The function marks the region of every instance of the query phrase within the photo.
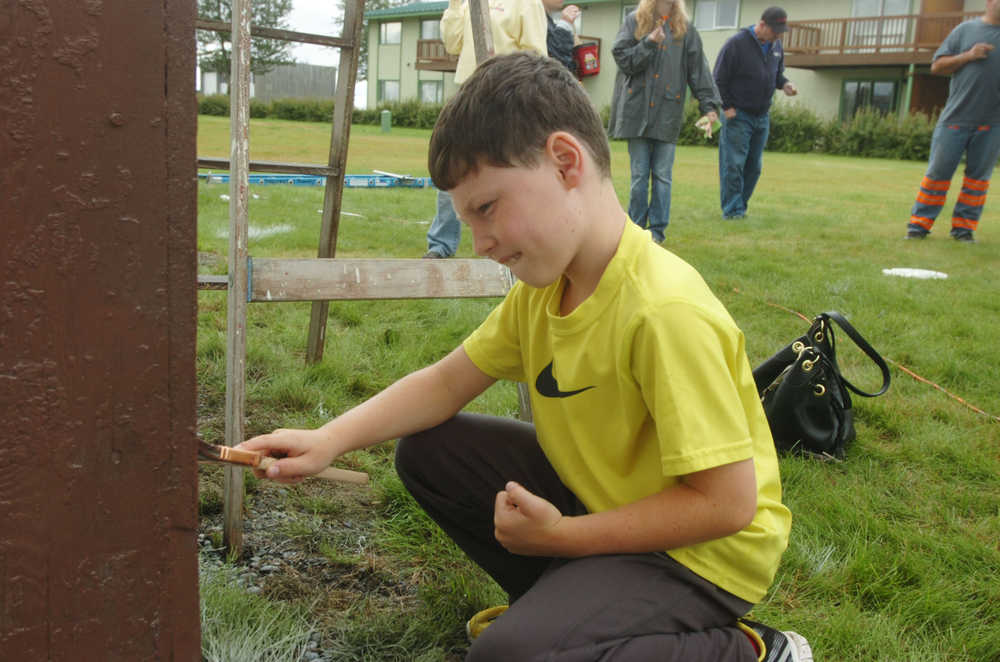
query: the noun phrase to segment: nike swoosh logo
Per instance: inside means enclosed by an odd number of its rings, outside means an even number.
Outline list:
[[[553,362],[551,361],[539,374],[535,383],[535,387],[539,394],[545,397],[556,398],[563,398],[572,396],[594,388],[594,386],[590,386],[580,389],[569,391],[561,391],[559,387],[558,383],[553,374]]]

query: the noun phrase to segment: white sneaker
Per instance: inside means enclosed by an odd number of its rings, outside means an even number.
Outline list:
[[[805,637],[793,631],[780,631],[762,624],[743,619],[738,622],[740,629],[744,631],[754,644],[757,650],[759,662],[814,662],[811,648]]]

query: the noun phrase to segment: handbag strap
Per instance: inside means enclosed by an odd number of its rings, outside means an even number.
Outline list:
[[[827,311],[818,317],[833,320],[854,342],[881,370],[883,383],[878,392],[870,393],[863,391],[856,387],[841,375],[842,382],[851,390],[857,394],[866,397],[875,397],[883,394],[888,390],[890,383],[890,374],[888,366],[883,358],[838,311]]]

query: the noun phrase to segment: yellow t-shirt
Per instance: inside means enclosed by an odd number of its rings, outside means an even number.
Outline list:
[[[543,56],[547,55],[547,23],[544,8],[540,0],[489,0],[490,15],[495,54],[507,54],[520,51],[532,51]],[[454,80],[457,85],[463,82],[475,71],[476,63],[471,19],[468,15],[468,3],[460,0],[450,0],[448,8],[444,11],[440,24],[442,39],[447,52],[459,55]]]
[[[684,475],[753,457],[758,488],[757,512],[750,526],[733,535],[696,545],[666,551],[674,559],[720,587],[748,601],[758,603],[770,586],[789,537],[791,514],[783,504],[776,452],[746,357],[742,332],[696,271],[678,257],[649,241],[648,234],[628,221],[619,246],[594,293],[566,317],[558,314],[563,281],[539,290],[520,282],[463,345],[468,355],[483,372],[495,378],[529,382],[536,433],[541,446],[563,483],[594,513],[614,509],[670,487]]]

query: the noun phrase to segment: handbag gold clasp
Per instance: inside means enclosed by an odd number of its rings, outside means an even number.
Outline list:
[[[814,393],[817,397],[821,397],[825,394],[826,390],[824,384],[816,384],[814,387]]]

